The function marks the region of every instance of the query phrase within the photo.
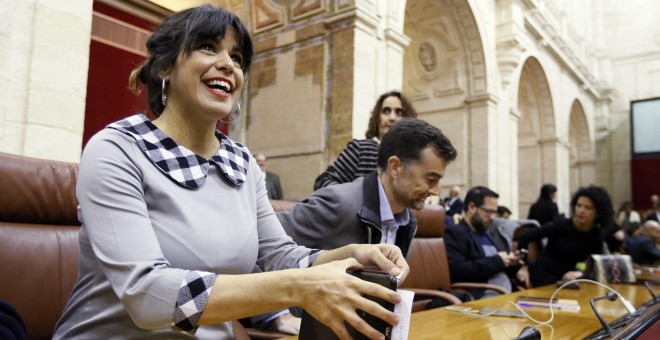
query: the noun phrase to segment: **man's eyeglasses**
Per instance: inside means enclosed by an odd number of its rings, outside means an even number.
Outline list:
[[[485,209],[487,208],[480,207],[476,207],[479,209],[483,211],[489,216],[496,216],[497,214],[497,210]]]

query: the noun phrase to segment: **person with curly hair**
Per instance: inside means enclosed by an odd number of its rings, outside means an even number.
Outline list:
[[[538,228],[531,229],[521,236],[518,244],[520,249],[527,249],[528,244],[533,241],[539,241],[547,236],[547,244],[539,258],[525,266],[521,267],[516,276],[519,281],[524,282],[527,287],[538,286],[554,283],[559,280],[572,280],[582,277],[583,273],[575,268],[577,263],[585,261],[592,254],[602,253],[604,237],[603,232],[613,224],[613,211],[610,196],[604,188],[592,185],[588,187],[579,189],[573,196],[570,203],[572,218],[559,218]]]
[[[340,154],[335,162],[330,165],[323,173],[316,178],[314,185],[314,190],[336,184],[351,182],[357,178],[363,177],[372,172],[376,171],[379,145],[384,135],[394,123],[403,118],[417,118],[417,113],[413,107],[400,91],[391,91],[383,94],[379,97],[371,113],[366,134],[366,139],[353,139]]]

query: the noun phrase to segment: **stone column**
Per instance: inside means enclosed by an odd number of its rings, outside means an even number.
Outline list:
[[[92,13],[92,1],[45,0],[4,0],[0,12],[3,23],[0,27],[0,110],[0,151],[42,158],[77,162],[80,156],[85,105]]]
[[[468,110],[469,120],[468,124],[469,140],[469,164],[467,168],[470,169],[468,188],[479,185],[494,187],[497,182],[497,159],[496,141],[497,135],[496,131],[498,124],[496,123],[497,107],[497,99],[491,95],[487,95],[468,97],[465,101]]]
[[[570,199],[569,166],[570,151],[568,143],[560,140],[559,138],[553,137],[554,138],[539,139],[542,166],[541,175],[542,184],[548,183],[552,183],[556,185],[558,189],[557,202],[560,212],[567,212]]]
[[[325,20],[331,37],[330,66],[330,84],[328,120],[328,161],[333,161],[351,138],[364,138],[371,110],[380,94],[390,90],[402,90],[403,53],[410,40],[403,33],[403,11],[400,7],[384,2],[375,3],[365,0],[357,0],[353,6],[341,1],[335,5],[336,12]]]
[[[403,50],[408,41],[402,33],[403,7],[389,3],[364,0],[352,1],[334,1],[276,2],[257,0],[251,3],[250,15],[256,52],[250,82],[246,142],[253,152],[264,152],[269,158],[269,168],[280,174],[286,198],[301,199],[311,193],[314,180],[338,155],[352,138],[364,138],[371,109],[380,93],[393,89],[401,89]]]

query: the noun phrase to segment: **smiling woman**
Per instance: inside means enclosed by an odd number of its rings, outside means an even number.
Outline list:
[[[264,176],[248,149],[215,129],[217,120],[226,119],[236,109],[253,54],[252,41],[242,22],[232,13],[206,4],[176,13],[164,20],[147,41],[148,56],[145,62],[131,74],[130,85],[134,91],[146,85],[149,108],[157,118],[151,121],[142,113],[116,122],[93,136],[83,152],[76,191],[81,223],[78,279],[55,331],[54,339],[123,337],[133,338],[232,338],[231,320],[292,306],[301,306],[340,336],[347,337],[345,321],[372,339],[382,334],[361,322],[356,309],[367,311],[391,324],[398,322],[394,314],[361,296],[368,294],[396,304],[401,300],[394,291],[347,275],[347,270],[375,266],[394,275],[406,276],[409,269],[400,249],[392,245],[352,245],[325,251],[298,246],[285,233],[268,200]],[[256,265],[263,273],[252,274]]]

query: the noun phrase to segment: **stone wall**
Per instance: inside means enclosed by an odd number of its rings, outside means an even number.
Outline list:
[[[91,26],[91,1],[46,0],[3,0],[0,9],[0,71],[0,151],[40,158],[77,162],[80,157],[84,115]]]

